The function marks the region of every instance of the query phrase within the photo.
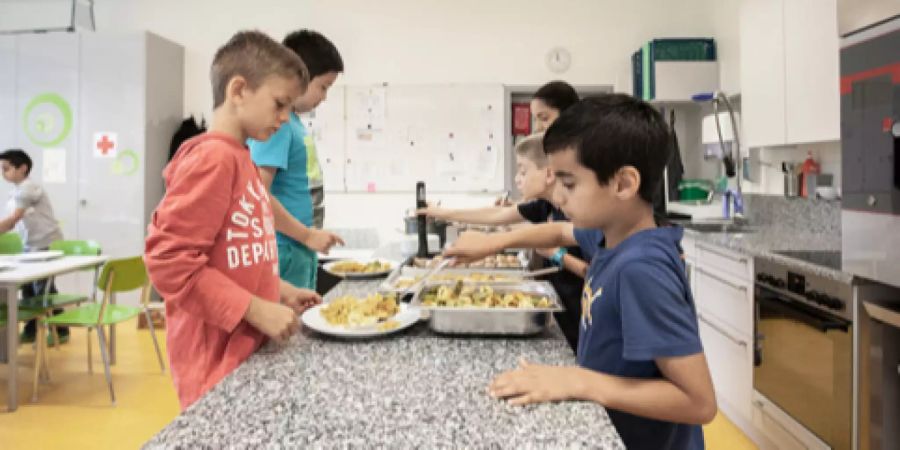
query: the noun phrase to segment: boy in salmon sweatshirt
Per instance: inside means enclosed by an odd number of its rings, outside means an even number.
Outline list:
[[[258,349],[266,337],[279,341],[286,340],[299,329],[297,314],[322,300],[312,291],[297,288],[280,280],[278,273],[278,255],[270,200],[244,143],[249,138],[265,140],[287,121],[291,106],[308,85],[308,72],[302,61],[290,50],[258,31],[239,32],[215,54],[211,70],[215,111],[209,132],[186,141],[165,170],[166,194],[154,214],[148,230],[145,258],[151,280],[166,302],[167,338],[172,375],[182,408],[187,408]]]

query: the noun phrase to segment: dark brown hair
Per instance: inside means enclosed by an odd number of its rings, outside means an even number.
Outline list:
[[[270,76],[297,77],[305,91],[309,81],[309,72],[302,60],[291,50],[259,31],[240,31],[216,52],[211,68],[210,74],[213,92],[214,109],[224,104],[226,86],[234,76],[244,77],[251,89],[256,89]]]

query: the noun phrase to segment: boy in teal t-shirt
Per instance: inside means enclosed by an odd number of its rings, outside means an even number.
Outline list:
[[[343,69],[343,62],[335,46],[321,34],[310,30],[299,30],[288,35],[283,43],[301,57],[310,71],[310,81],[308,89],[295,103],[289,121],[265,142],[249,141],[252,158],[260,170],[261,177],[272,193],[279,254],[279,269],[282,278],[298,287],[316,289],[317,252],[327,253],[334,244],[344,244],[338,235],[315,228],[321,228],[324,220],[322,174],[313,140],[297,115],[314,110],[326,97],[327,92]]]

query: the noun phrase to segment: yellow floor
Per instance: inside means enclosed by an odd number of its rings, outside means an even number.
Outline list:
[[[0,449],[54,449],[59,448],[122,449],[137,448],[175,417],[179,410],[177,399],[168,373],[160,374],[149,332],[145,330],[137,331],[134,321],[118,327],[119,349],[117,365],[112,370],[118,406],[111,406],[103,374],[103,369],[94,334],[94,374],[87,373],[85,330],[73,329],[71,341],[58,349],[50,349],[51,384],[41,384],[38,403],[31,403],[31,384],[33,353],[30,344],[19,348],[19,391],[20,407],[14,414],[6,411],[6,383],[8,366],[0,366]],[[756,449],[755,445],[721,414],[708,426],[704,427],[707,448],[711,450],[727,449],[732,450]],[[158,337],[165,353],[164,332],[158,332]]]
[[[103,373],[103,365],[98,349],[96,334],[92,332],[94,365],[94,374],[88,374],[87,361],[86,332],[82,329],[72,329],[70,342],[57,349],[49,348],[51,383],[40,386],[38,403],[31,403],[33,351],[31,345],[21,345],[19,353],[19,409],[11,414],[6,410],[6,383],[8,366],[0,365],[0,449],[52,449],[57,448],[80,449],[121,449],[138,448],[178,414],[179,406],[168,370],[164,375],[160,372],[150,334],[145,330],[136,331],[135,322],[127,322],[117,327],[118,362],[111,370],[117,399],[117,406],[111,405]],[[156,333],[165,356],[165,332]]]

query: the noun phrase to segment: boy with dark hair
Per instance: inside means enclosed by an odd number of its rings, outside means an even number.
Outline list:
[[[15,230],[21,237],[25,251],[37,251],[46,250],[52,242],[63,239],[63,235],[53,211],[49,198],[43,188],[29,176],[34,164],[29,155],[21,149],[8,149],[0,154],[0,162],[2,166],[3,178],[14,185],[8,207],[9,215],[0,221],[0,234]],[[29,299],[45,293],[54,294],[58,292],[55,287],[47,278],[23,285],[22,294],[24,299]],[[36,324],[34,320],[27,322],[20,338],[20,342],[33,342],[36,334]],[[69,340],[69,327],[58,327],[58,334],[61,344]],[[54,309],[55,314],[61,313],[63,309]]]
[[[210,131],[185,142],[165,170],[166,194],[154,214],[148,230],[145,259],[151,280],[166,302],[167,337],[172,376],[183,409],[189,406],[251,355],[267,338],[284,341],[298,330],[297,315],[321,300],[315,292],[295,287],[279,279],[273,215],[268,194],[244,144],[249,137],[264,141],[285,123],[295,99],[302,94],[308,82],[308,72],[302,62],[294,53],[260,32],[238,32],[215,55],[211,71],[215,107]]]
[[[655,225],[651,200],[671,151],[668,128],[659,113],[646,103],[622,94],[610,94],[584,100],[564,111],[545,134],[544,145],[557,178],[554,200],[573,223],[552,223],[496,235],[465,233],[446,254],[467,262],[513,246],[540,247],[578,244],[591,260],[582,297],[582,317],[576,367],[545,366],[521,360],[519,368],[497,376],[489,386],[490,395],[518,404],[566,400],[588,400],[604,405],[628,449],[703,449],[704,443],[700,424],[710,422],[716,413],[715,395],[698,333],[695,307],[684,269],[680,245],[682,229]]]
[[[321,229],[324,223],[323,188],[322,174],[313,137],[308,133],[298,115],[315,109],[326,97],[329,89],[343,70],[343,61],[335,46],[321,34],[310,30],[300,30],[290,33],[282,42],[303,60],[309,70],[310,82],[307,91],[295,101],[287,123],[267,141],[262,142],[250,140],[249,144],[254,162],[259,166],[260,176],[272,195],[280,259],[279,268],[281,277],[299,287],[315,289],[318,264],[317,252],[327,253],[334,244],[343,244],[342,239],[335,234]]]

